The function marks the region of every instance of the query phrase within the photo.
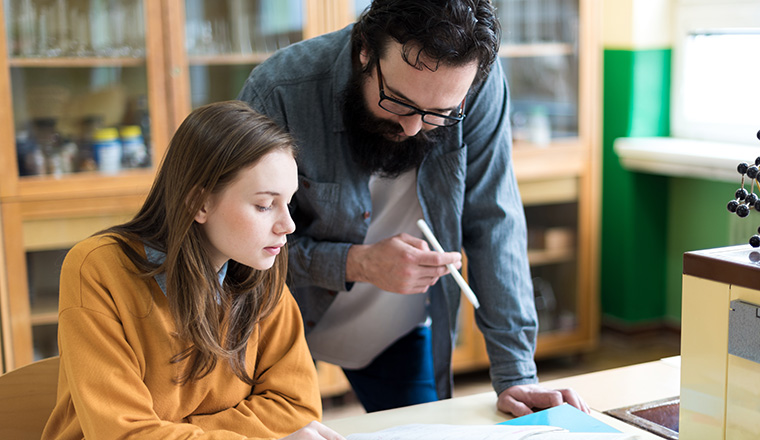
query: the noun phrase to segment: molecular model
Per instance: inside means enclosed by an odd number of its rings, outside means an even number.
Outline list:
[[[735,213],[741,218],[747,217],[750,213],[751,207],[760,212],[760,198],[754,192],[756,185],[760,193],[760,157],[756,157],[753,166],[743,162],[737,166],[737,171],[742,175],[740,188],[735,193],[735,199],[729,201],[727,208],[730,212]],[[760,247],[760,227],[758,227],[758,233],[749,238],[749,244],[754,248]],[[749,192],[745,188],[745,176],[750,179]],[[757,138],[760,139],[760,131],[758,131]]]

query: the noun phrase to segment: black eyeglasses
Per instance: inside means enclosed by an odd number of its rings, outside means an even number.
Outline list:
[[[400,101],[394,98],[388,96],[384,93],[383,80],[380,65],[378,60],[377,65],[377,70],[380,99],[378,105],[383,109],[391,113],[401,116],[409,116],[415,114],[420,114],[423,122],[430,125],[446,127],[455,125],[464,119],[465,115],[464,112],[466,96],[460,104],[457,111],[447,115],[426,111]]]

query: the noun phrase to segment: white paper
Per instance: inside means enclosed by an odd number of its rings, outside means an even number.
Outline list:
[[[491,425],[457,425],[435,424],[406,424],[371,433],[358,433],[349,435],[346,440],[465,440],[469,439],[488,440],[623,440],[630,440],[639,439],[637,435],[618,433],[573,433],[558,427],[548,426]]]

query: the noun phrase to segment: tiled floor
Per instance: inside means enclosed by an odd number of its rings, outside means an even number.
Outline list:
[[[542,381],[651,361],[680,354],[680,335],[673,331],[654,331],[638,333],[634,335],[624,334],[606,329],[601,331],[597,349],[583,354],[543,360],[537,362],[539,377]],[[353,394],[348,394],[340,397],[327,399],[323,402],[325,420],[335,419],[363,414],[363,409]],[[487,370],[455,376],[454,397],[492,391]]]

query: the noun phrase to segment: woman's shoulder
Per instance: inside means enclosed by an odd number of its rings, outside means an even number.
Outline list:
[[[138,293],[146,290],[146,282],[122,248],[119,239],[140,253],[144,252],[140,243],[111,234],[102,234],[90,237],[76,244],[67,254],[61,271],[60,310],[73,307],[82,307],[99,311],[103,313],[116,315],[114,307],[125,307],[138,316],[144,316],[150,308],[151,296]]]
[[[140,248],[138,243],[113,233],[105,233],[91,236],[81,241],[71,248],[67,255],[67,259],[73,258],[81,261],[95,258],[99,260],[104,258],[109,259],[115,258],[120,259],[125,255],[119,243],[121,241],[129,245],[139,252],[143,252]]]
[[[67,253],[62,266],[62,277],[69,277],[93,279],[109,279],[120,278],[137,273],[136,267],[122,247],[122,242],[139,254],[144,255],[144,249],[141,243],[113,234],[98,234],[90,237],[78,243]]]

